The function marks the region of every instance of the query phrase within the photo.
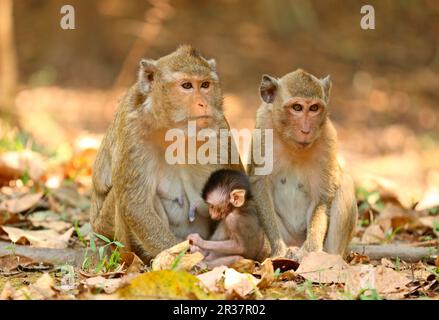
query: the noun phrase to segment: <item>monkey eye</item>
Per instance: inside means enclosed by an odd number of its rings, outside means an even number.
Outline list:
[[[208,81],[206,81],[201,84],[201,88],[205,88],[205,89],[209,88],[210,84]]]
[[[293,104],[292,106],[293,110],[298,111],[302,111],[303,108],[302,105],[298,104]]]
[[[309,110],[314,112],[318,111],[319,107],[317,104],[312,104],[314,105],[311,105]]]
[[[185,82],[180,86],[183,87],[185,89],[189,89],[193,88],[192,83],[190,82]]]

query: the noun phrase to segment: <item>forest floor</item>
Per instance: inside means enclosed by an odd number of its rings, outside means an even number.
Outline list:
[[[83,112],[70,110],[67,104],[68,113],[78,116],[64,121],[54,120],[35,106],[32,117],[22,116],[22,130],[1,122],[0,130],[0,299],[133,299],[137,298],[222,299],[439,299],[439,293],[439,189],[439,144],[404,123],[374,128],[357,119],[339,117],[336,123],[340,139],[340,164],[355,178],[359,217],[353,244],[407,246],[407,252],[426,249],[425,254],[416,261],[399,257],[397,253],[387,258],[376,258],[361,252],[351,252],[347,260],[323,253],[311,253],[304,258],[300,265],[290,259],[268,259],[262,263],[244,260],[230,267],[220,267],[210,271],[198,268],[201,255],[187,253],[188,246],[185,242],[163,253],[153,261],[153,265],[144,265],[133,253],[121,254],[122,244],[92,232],[88,221],[92,166],[102,135],[87,133],[87,123],[83,131],[63,131],[60,122],[74,128],[78,123],[84,124]],[[75,99],[104,101],[105,94],[98,92],[85,92],[80,99],[77,94],[53,87],[43,92],[36,90],[20,94],[17,100],[25,109],[26,101],[47,101],[58,95],[58,101],[71,101],[75,106]],[[233,128],[252,128],[254,111],[244,109],[248,101],[231,94],[225,96],[226,114]],[[40,255],[68,257],[69,262],[60,264],[39,259]],[[44,126],[35,125],[44,122]]]

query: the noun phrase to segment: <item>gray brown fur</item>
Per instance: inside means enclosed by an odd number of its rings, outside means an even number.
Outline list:
[[[271,174],[264,176],[255,175],[255,163],[251,162],[247,171],[250,177],[255,199],[258,204],[258,213],[262,224],[270,242],[273,256],[286,255],[288,246],[302,246],[296,257],[301,258],[305,252],[322,250],[336,254],[346,254],[347,247],[354,233],[357,215],[357,210],[353,183],[350,177],[342,171],[337,161],[337,138],[335,129],[328,115],[328,106],[331,84],[329,76],[323,79],[319,79],[308,73],[299,69],[278,79],[265,75],[261,84],[261,96],[264,100],[257,113],[256,128],[267,129],[274,129],[274,168]],[[287,110],[284,103],[295,98],[320,100],[323,108],[318,115],[310,120],[313,140],[309,146],[304,148],[295,141],[296,121]],[[254,137],[252,144],[265,149],[264,141]]]
[[[214,71],[214,65],[199,55],[190,46],[184,46],[157,61],[143,60],[140,65],[138,82],[129,89],[120,103],[114,118],[105,135],[94,164],[92,202],[90,217],[93,230],[110,238],[114,237],[126,245],[124,249],[134,251],[144,260],[148,260],[164,250],[185,239],[188,234],[196,232],[207,238],[212,235],[214,226],[205,206],[199,206],[196,220],[191,223],[187,218],[190,204],[202,201],[200,194],[204,182],[212,171],[225,167],[231,167],[243,171],[242,165],[168,165],[164,160],[164,135],[167,129],[177,126],[175,120],[188,115],[185,109],[173,99],[174,89],[163,78],[166,73],[180,71],[188,74],[207,75]],[[222,112],[222,95],[219,82],[214,80],[211,94],[206,98],[212,110],[212,120],[217,128],[230,128]],[[181,198],[182,202],[172,200]]]

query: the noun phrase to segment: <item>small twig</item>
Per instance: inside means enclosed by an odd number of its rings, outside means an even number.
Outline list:
[[[367,256],[372,260],[379,260],[382,258],[395,259],[398,257],[402,260],[409,262],[414,262],[418,261],[425,260],[429,262],[433,262],[436,258],[438,254],[438,249],[431,247],[416,247],[409,245],[361,245],[350,245],[349,250],[357,252]]]

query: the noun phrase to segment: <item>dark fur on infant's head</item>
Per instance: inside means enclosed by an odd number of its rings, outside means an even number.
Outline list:
[[[219,189],[224,192],[228,194],[234,190],[238,189],[242,189],[246,191],[245,196],[245,201],[251,200],[252,198],[249,179],[245,173],[240,171],[229,169],[221,169],[212,173],[205,184],[202,193],[202,198],[206,201],[208,195],[212,192]]]

